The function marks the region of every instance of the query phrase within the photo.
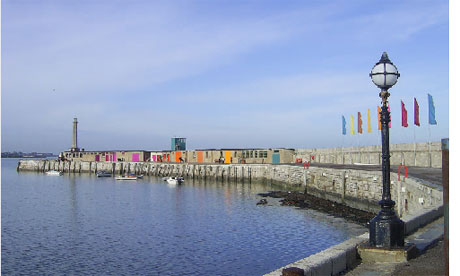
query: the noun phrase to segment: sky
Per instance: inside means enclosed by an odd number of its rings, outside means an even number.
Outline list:
[[[391,122],[390,143],[404,143],[436,141],[449,137],[449,1],[218,1],[102,1],[37,1],[5,0],[1,7],[2,44],[1,141],[2,151],[45,152],[57,153],[71,148],[73,118],[78,117],[78,146],[87,150],[139,149],[150,150],[169,150],[171,137],[187,137],[187,149],[224,148],[316,148],[374,145],[382,143],[377,128],[377,107],[380,103],[379,90],[371,81],[369,72],[385,50],[402,75],[390,92]],[[364,134],[350,135],[350,115],[354,116],[356,129],[358,111],[363,115]],[[437,125],[428,125],[428,93],[434,97]],[[401,100],[405,103],[409,119],[409,128],[401,127]],[[413,125],[414,96],[420,107],[420,128]],[[371,110],[372,133],[367,133],[367,109]],[[342,115],[347,119],[347,135],[342,135]]]

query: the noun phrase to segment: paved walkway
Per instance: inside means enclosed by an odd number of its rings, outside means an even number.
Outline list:
[[[427,181],[439,186],[442,187],[442,168],[430,168],[422,167],[408,166],[408,177],[413,177]],[[319,167],[339,169],[351,169],[355,170],[376,171],[382,171],[382,165],[373,165],[359,164],[361,165],[353,164],[338,164],[316,163],[312,163],[310,167]],[[391,172],[398,173],[398,166],[391,166],[390,168]],[[303,163],[297,163],[296,166],[303,166]],[[401,174],[403,174],[403,169],[401,169]]]
[[[443,234],[444,218],[442,217],[420,229],[415,233],[406,238],[405,241],[416,245],[421,254],[417,258],[410,260],[406,263],[396,264],[398,263],[376,263],[372,264],[366,263],[362,263],[352,270],[343,275],[348,276],[379,276],[402,275],[444,275],[445,271],[445,262],[443,248]]]

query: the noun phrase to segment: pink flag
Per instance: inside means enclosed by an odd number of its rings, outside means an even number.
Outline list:
[[[414,123],[415,125],[420,126],[419,115],[419,106],[415,97],[414,98]]]
[[[390,114],[389,117],[389,122],[388,125],[390,129],[391,127],[391,120],[390,105],[388,101],[388,113]]]
[[[378,105],[377,109],[378,111],[378,129],[381,130],[381,109]],[[390,121],[388,125],[390,129],[391,127],[391,114],[389,117]],[[387,109],[390,114],[390,107],[388,102],[388,107]]]
[[[401,101],[401,105],[402,121],[402,126],[404,127],[408,127],[407,118],[407,111],[404,104],[402,100]]]

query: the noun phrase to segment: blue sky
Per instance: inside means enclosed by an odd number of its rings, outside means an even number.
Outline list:
[[[449,1],[158,1],[2,1],[2,151],[30,151],[59,152],[69,148],[72,141],[72,122],[75,115],[79,121],[79,146],[89,150],[120,149],[137,149],[156,150],[169,149],[171,136],[187,137],[187,148],[226,148],[271,147],[306,148],[351,146],[381,144],[377,126],[378,89],[369,79],[369,72],[385,50],[401,73],[399,81],[391,90],[390,102],[392,114],[391,143],[438,141],[449,136]],[[341,115],[345,116],[349,127],[350,114],[354,115],[356,124],[358,111],[363,114],[363,127],[367,126],[367,108],[371,109],[373,133],[341,136]],[[438,125],[428,127],[428,92],[434,97]],[[419,101],[421,126],[413,129],[413,97]],[[409,128],[401,128],[401,99],[407,105]]]

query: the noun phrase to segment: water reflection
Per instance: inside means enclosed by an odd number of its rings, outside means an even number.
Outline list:
[[[73,225],[73,228],[78,229],[78,218],[77,213],[78,215],[78,209],[77,192],[75,176],[71,175],[70,177],[69,175],[69,191],[70,207],[71,205],[70,211],[70,215],[71,221]]]

